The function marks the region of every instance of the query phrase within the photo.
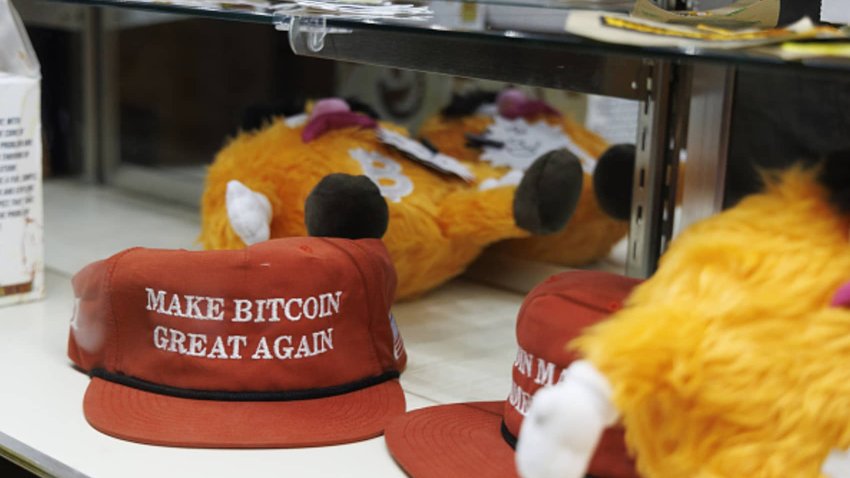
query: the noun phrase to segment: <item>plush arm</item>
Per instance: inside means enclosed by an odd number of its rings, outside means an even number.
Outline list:
[[[516,452],[516,461],[519,473],[524,478],[581,478],[585,476],[590,460],[605,428],[614,424],[619,416],[611,401],[611,388],[606,378],[587,361],[576,361],[568,368],[565,379],[555,386],[541,389],[534,395],[531,406],[521,428]]]

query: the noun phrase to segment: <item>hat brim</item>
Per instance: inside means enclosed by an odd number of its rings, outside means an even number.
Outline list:
[[[435,406],[410,412],[392,421],[385,430],[385,440],[390,453],[407,474],[416,478],[438,477],[442,478],[479,476],[512,478],[517,477],[513,449],[500,434],[505,401],[493,402],[480,402]]]
[[[121,439],[150,444],[183,447],[222,448],[276,448],[321,446],[359,441],[381,435],[388,422],[405,411],[405,397],[397,379],[348,393],[322,398],[293,401],[262,401],[256,402],[199,400],[174,397],[141,390],[94,377],[87,388],[83,406],[86,419],[96,430]]]

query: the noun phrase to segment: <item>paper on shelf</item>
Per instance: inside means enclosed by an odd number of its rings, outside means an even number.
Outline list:
[[[738,0],[729,5],[714,9],[698,11],[668,11],[654,4],[649,0],[636,0],[632,13],[633,16],[665,23],[692,25],[700,24],[726,28],[751,28],[755,27],[766,28],[775,27],[778,22],[780,10],[780,0]]]
[[[672,47],[688,50],[711,49],[737,49],[779,43],[795,40],[815,38],[847,38],[846,34],[833,27],[815,26],[810,19],[804,18],[783,28],[763,29],[729,30],[701,25],[694,26],[667,24],[621,14],[589,11],[577,11],[569,13],[565,27],[566,32],[600,41],[627,45],[651,47]]]
[[[270,1],[262,0],[133,0],[134,2],[145,3],[171,5],[178,7],[195,8],[207,10],[212,9],[239,11],[258,12],[262,13],[266,12],[271,5]]]
[[[433,17],[433,11],[427,6],[417,6],[413,4],[394,3],[382,0],[348,0],[344,1],[324,0],[294,0],[291,2],[279,3],[272,5],[271,9],[276,12],[292,15],[306,15],[341,16],[355,18],[390,18],[421,19]]]
[[[822,0],[820,21],[839,24],[850,24],[850,1],[846,0]]]

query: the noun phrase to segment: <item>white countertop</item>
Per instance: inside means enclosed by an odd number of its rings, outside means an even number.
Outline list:
[[[197,217],[190,212],[125,196],[98,187],[63,182],[46,184],[47,300],[0,309],[0,363],[6,363],[0,397],[0,447],[38,464],[47,473],[67,476],[120,477],[179,476],[183,477],[280,476],[317,477],[405,477],[387,453],[382,437],[348,445],[302,449],[258,450],[181,449],[137,444],[112,438],[89,427],[82,414],[82,399],[89,378],[71,367],[66,355],[68,324],[73,304],[69,277],[83,265],[133,245],[196,248]],[[510,383],[511,365],[515,354],[514,321],[523,296],[490,288],[460,279],[418,300],[400,304],[394,309],[409,355],[408,367],[401,378],[409,409],[458,401],[506,399]]]
[[[125,477],[175,476],[208,478],[242,476],[351,477],[405,477],[387,452],[382,437],[348,445],[299,449],[259,450],[187,449],[144,445],[119,440],[97,432],[86,423],[82,411],[82,400],[89,378],[71,367],[65,355],[69,322],[73,304],[70,278],[80,267],[131,246],[198,248],[195,240],[199,230],[197,213],[95,187],[69,182],[51,182],[46,185],[46,220],[47,300],[0,309],[0,363],[4,364],[0,400],[0,454],[36,463],[39,472],[60,476]],[[409,409],[451,402],[505,399],[509,390],[511,367],[516,351],[514,333],[516,314],[522,302],[522,295],[459,279],[417,300],[397,305],[394,309],[409,355],[408,367],[401,378]],[[519,289],[559,270],[550,266],[523,268],[511,263],[511,277],[498,282]],[[850,454],[835,456],[823,470],[832,478],[850,478]],[[472,276],[490,279],[507,265],[492,262],[475,266]],[[623,266],[620,260],[600,267],[610,270]]]

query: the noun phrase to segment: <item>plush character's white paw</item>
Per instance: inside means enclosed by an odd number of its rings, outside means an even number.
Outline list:
[[[843,478],[850,477],[850,450],[834,450],[829,456],[822,468],[822,473],[829,478]]]
[[[584,478],[589,463],[604,429],[616,421],[617,414],[610,401],[610,388],[606,379],[587,362],[579,361],[571,366],[564,381],[554,386],[541,389],[533,396],[531,406],[521,428],[516,453],[516,461],[519,474],[525,478]]]
[[[270,236],[270,226],[272,209],[269,200],[262,194],[253,191],[237,180],[232,180],[227,183],[226,198],[226,208],[231,227],[247,246],[249,245],[268,240]]]

